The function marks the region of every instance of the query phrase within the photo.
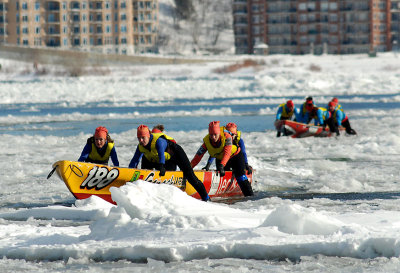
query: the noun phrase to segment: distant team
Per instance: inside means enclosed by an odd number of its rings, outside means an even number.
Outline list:
[[[292,120],[292,117],[297,122],[308,124],[314,119],[314,125],[324,126],[324,128],[329,127],[330,132],[340,135],[339,126],[343,126],[345,129],[347,134],[352,135],[357,135],[356,131],[352,129],[348,117],[343,110],[336,97],[333,98],[328,104],[326,108],[322,107],[317,107],[314,103],[312,97],[307,97],[306,100],[299,109],[295,107],[293,101],[289,100],[285,103],[279,105],[276,116],[275,124],[277,125],[280,120]],[[281,134],[288,135],[283,126],[277,133],[277,137],[281,137]]]

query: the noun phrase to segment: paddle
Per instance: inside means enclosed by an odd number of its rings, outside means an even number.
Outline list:
[[[47,178],[48,179],[52,176],[58,166],[57,164],[48,175]]]

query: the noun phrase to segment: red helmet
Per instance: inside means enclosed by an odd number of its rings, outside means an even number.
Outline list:
[[[209,134],[219,134],[220,132],[220,122],[218,121],[213,121],[209,123]]]
[[[331,101],[328,103],[328,107],[330,108],[331,107],[336,107],[336,106],[335,102]]]
[[[140,125],[137,129],[137,138],[142,137],[147,136],[145,137],[150,137],[150,131],[148,127],[149,126],[144,125]]]
[[[227,126],[225,126],[227,130],[233,134],[236,134],[237,132],[237,125],[235,123],[231,122],[227,124],[225,125]]]
[[[107,138],[108,130],[107,131],[106,127],[104,127],[100,126],[96,128],[94,136],[98,138],[102,138],[106,139]]]
[[[294,108],[294,104],[292,100],[288,100],[286,104],[289,109],[293,109]]]

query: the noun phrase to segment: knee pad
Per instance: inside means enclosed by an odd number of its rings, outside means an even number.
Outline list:
[[[246,180],[248,180],[247,176],[245,175],[241,175],[243,176],[236,177],[236,180],[240,183]]]

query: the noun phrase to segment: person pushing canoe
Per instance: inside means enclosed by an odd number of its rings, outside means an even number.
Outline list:
[[[136,168],[142,156],[144,156],[149,163],[149,169],[156,169],[160,171],[159,176],[164,176],[166,171],[176,171],[176,164],[183,173],[185,177],[188,181],[199,194],[203,201],[209,201],[210,199],[202,182],[196,177],[186,154],[182,147],[170,139],[173,139],[162,133],[151,133],[149,129],[146,125],[140,125],[137,129],[137,136],[139,143],[137,146],[135,153],[129,165],[129,168]]]

